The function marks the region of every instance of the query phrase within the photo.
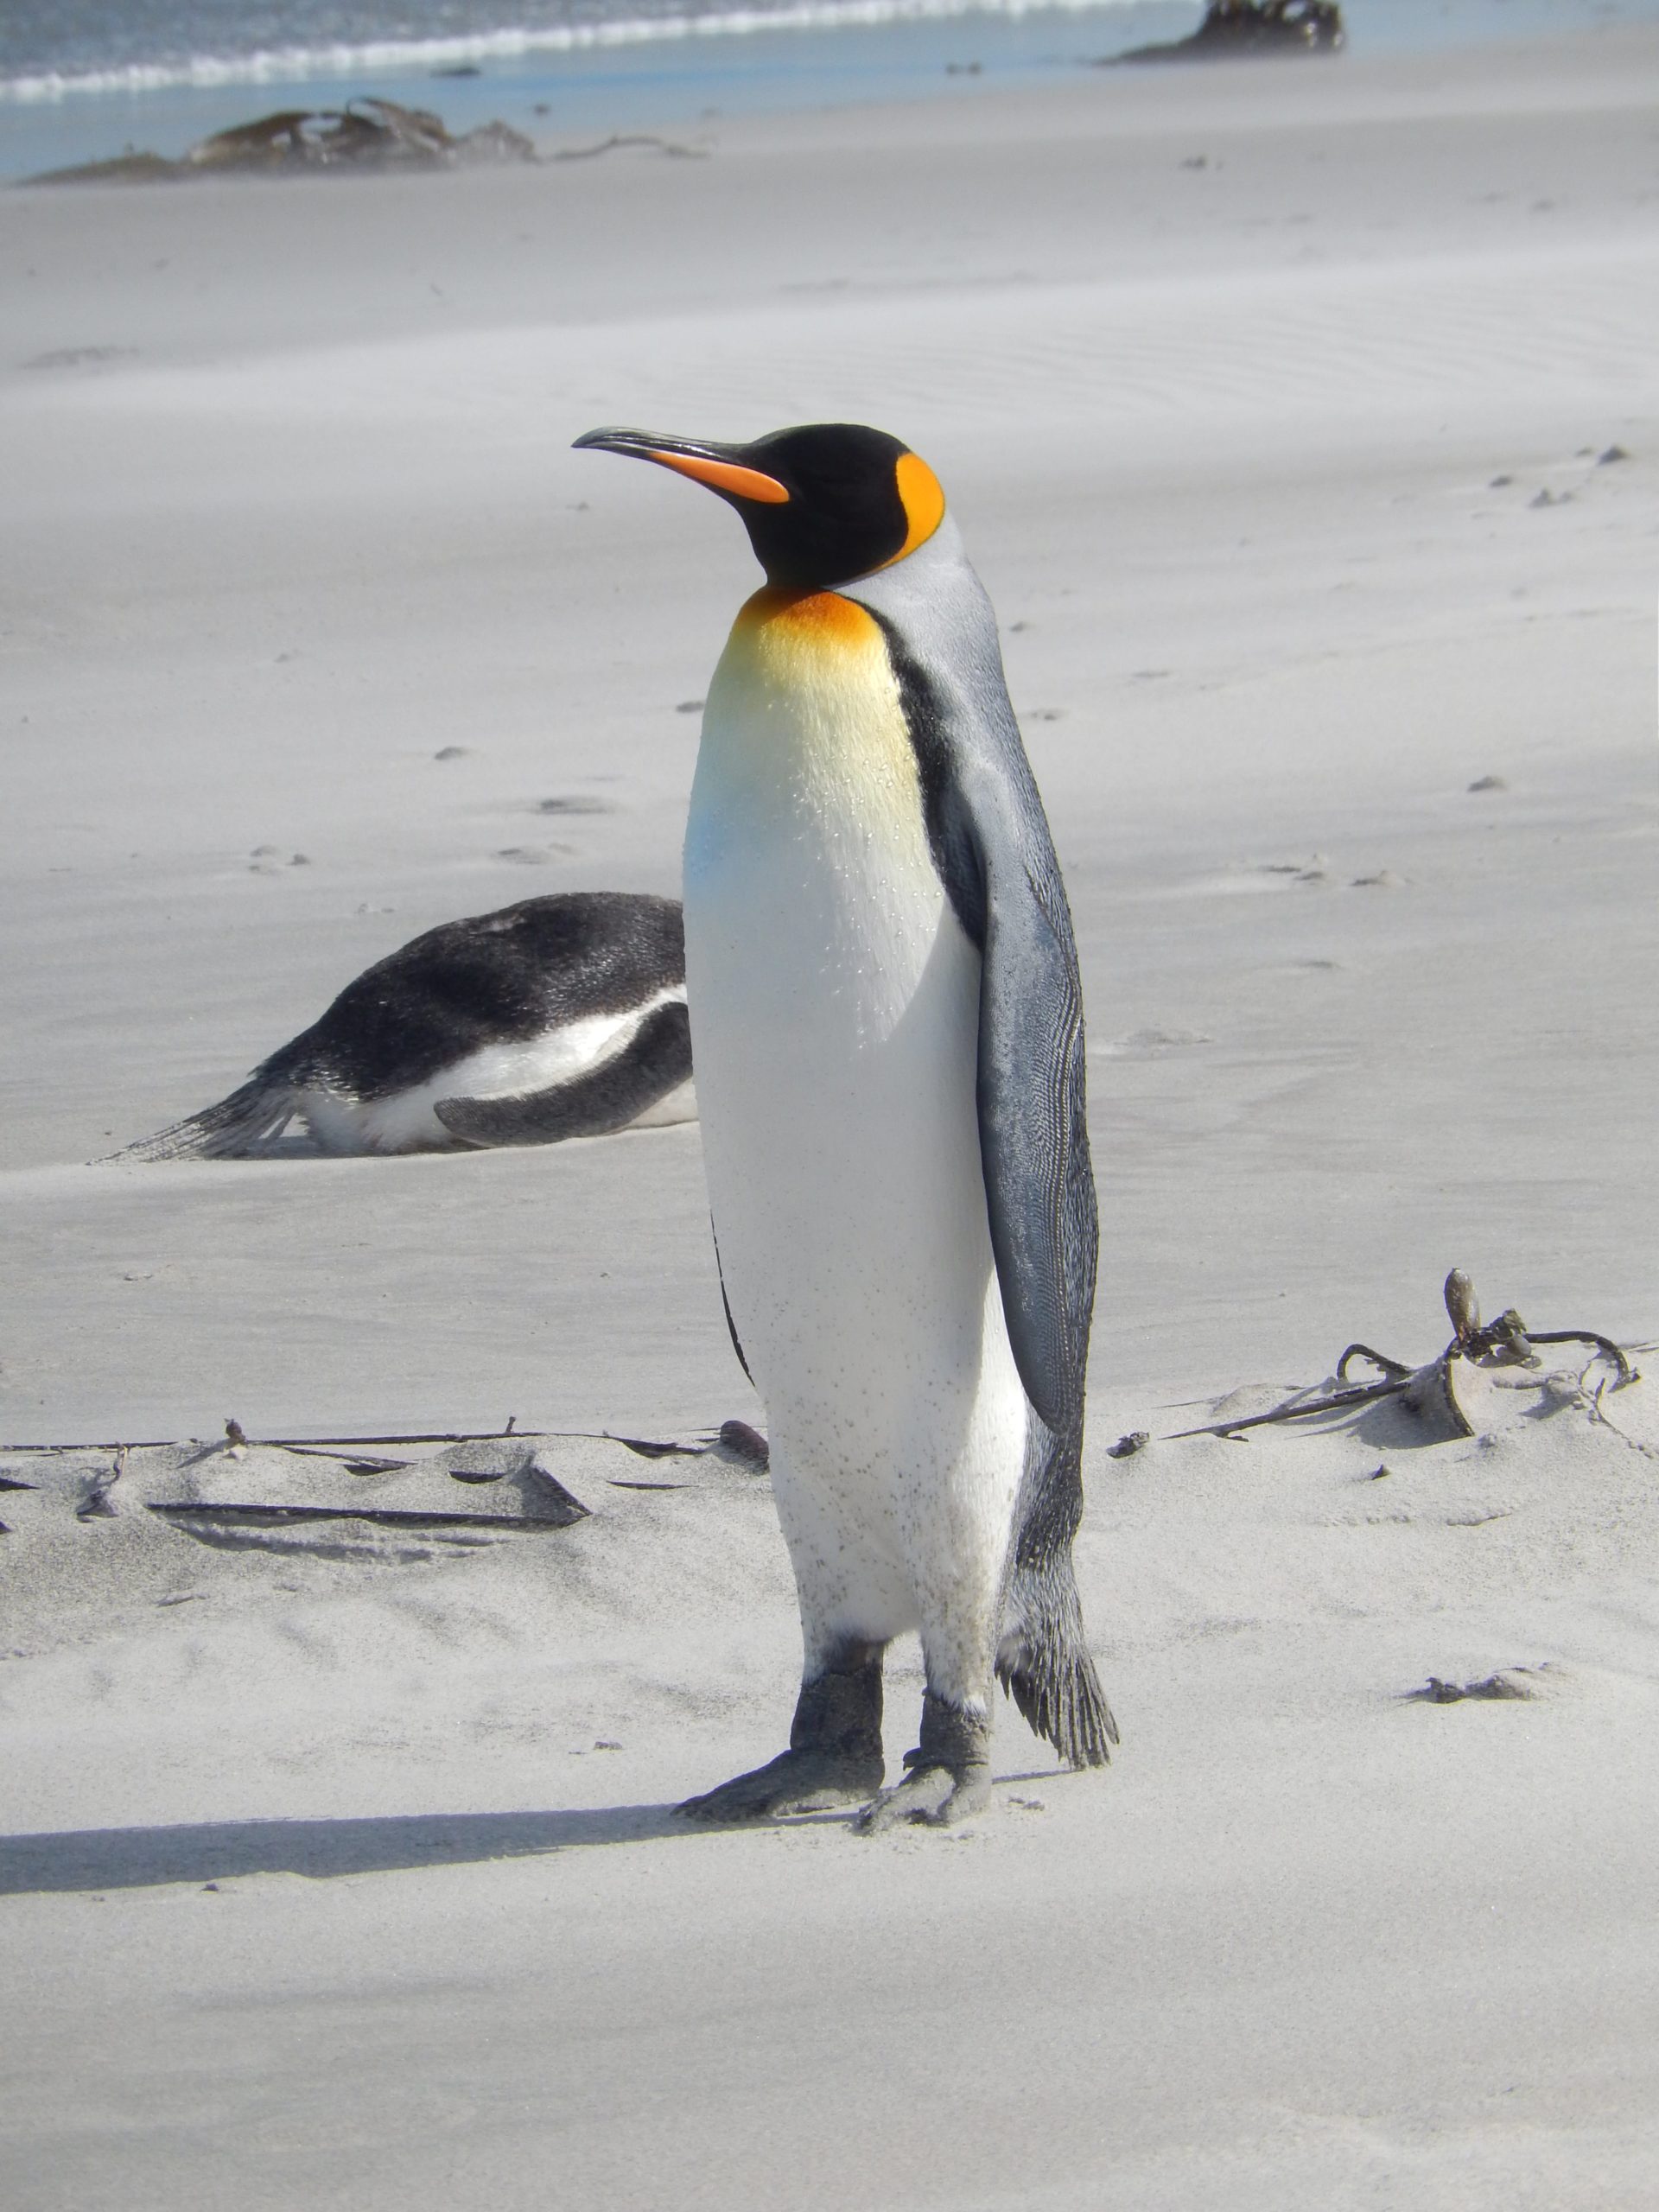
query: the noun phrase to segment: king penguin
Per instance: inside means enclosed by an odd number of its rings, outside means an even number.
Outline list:
[[[734,1344],[766,1407],[774,1495],[800,1599],[804,1668],[787,1751],[681,1808],[691,1818],[727,1822],[862,1802],[866,1834],[908,1820],[952,1823],[988,1802],[994,1677],[1071,1766],[1103,1764],[1117,1734],[1084,1640],[1071,1549],[1082,1510],[1080,1454],[1098,1232],[1085,1122],[1083,1012],[1075,939],[1050,832],[1006,689],[994,614],[931,469],[896,438],[865,426],[818,423],[733,445],[607,427],[575,442],[659,464],[715,491],[743,520],[766,582],[741,609],[708,691],[685,837],[683,893],[689,1005],[715,1246]],[[882,1662],[888,1643],[918,1630],[926,1671],[919,1737],[900,1784],[883,1795]]]
[[[262,1062],[245,1084],[220,1101],[114,1155],[147,1160],[267,1155],[296,1116],[319,1150],[334,1154],[392,1154],[536,1145],[696,1117],[678,903],[645,893],[556,893],[437,925],[378,962],[345,988],[317,1021]]]

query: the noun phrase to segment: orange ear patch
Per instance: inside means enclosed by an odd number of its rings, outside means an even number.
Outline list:
[[[754,502],[771,505],[787,503],[791,495],[783,485],[764,473],[710,458],[651,448],[648,458],[720,492]]]
[[[884,566],[891,565],[912,553],[935,533],[947,508],[944,492],[931,469],[916,454],[907,451],[899,456],[895,466],[897,486],[908,524],[906,537],[900,548]]]

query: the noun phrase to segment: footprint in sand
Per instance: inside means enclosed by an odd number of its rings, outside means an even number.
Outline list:
[[[530,804],[528,810],[540,816],[572,816],[603,814],[616,810],[614,802],[594,796],[575,794],[546,798]]]

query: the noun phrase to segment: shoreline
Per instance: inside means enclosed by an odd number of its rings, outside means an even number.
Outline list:
[[[807,16],[772,29],[752,15],[730,17],[731,35],[697,29],[612,41],[597,24],[592,44],[493,56],[486,41],[454,42],[456,60],[442,65],[424,55],[399,66],[391,48],[340,66],[321,49],[302,67],[278,54],[213,63],[207,80],[86,89],[71,79],[54,92],[42,78],[27,96],[0,81],[0,182],[25,181],[46,171],[144,150],[174,159],[207,137],[285,107],[337,108],[351,99],[376,97],[436,111],[454,134],[496,119],[534,139],[541,149],[620,131],[662,130],[842,106],[954,102],[1086,78],[1102,57],[1149,41],[1179,37],[1197,22],[1200,0],[1065,0],[1013,10],[977,7],[826,25]],[[1540,0],[1348,0],[1349,53],[1287,65],[1300,73],[1380,59],[1446,56],[1607,35],[1659,19],[1659,0],[1622,0],[1618,12],[1580,0],[1566,10]],[[1200,66],[1205,75],[1272,65],[1235,62]]]

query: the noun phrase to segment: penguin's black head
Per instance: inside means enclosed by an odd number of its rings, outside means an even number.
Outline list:
[[[739,511],[769,583],[789,589],[814,590],[843,583],[890,564],[909,554],[934,533],[944,513],[944,496],[930,468],[895,437],[860,424],[815,424],[779,430],[744,445],[697,441],[618,428],[594,429],[577,439],[575,445],[629,454],[665,466],[709,486]]]

